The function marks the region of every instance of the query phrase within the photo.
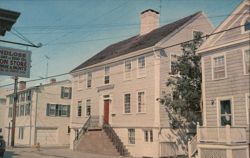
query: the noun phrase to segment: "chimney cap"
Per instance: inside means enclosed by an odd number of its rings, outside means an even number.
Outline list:
[[[148,9],[141,12],[141,14],[143,14],[149,11],[154,12],[154,13],[159,14],[159,12],[152,9]]]

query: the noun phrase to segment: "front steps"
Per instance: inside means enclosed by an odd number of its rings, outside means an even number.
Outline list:
[[[77,151],[88,153],[92,153],[104,155],[120,156],[119,152],[118,152],[113,144],[110,139],[105,132],[101,129],[93,128],[95,129],[89,129],[87,133],[84,135],[82,137],[79,143],[76,148],[76,152]]]

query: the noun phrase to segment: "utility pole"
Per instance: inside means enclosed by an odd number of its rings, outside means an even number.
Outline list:
[[[11,139],[11,147],[14,147],[15,145],[15,133],[16,117],[16,106],[18,97],[17,92],[18,77],[16,75],[14,78],[15,81],[14,86],[14,99],[13,108],[12,123]]]

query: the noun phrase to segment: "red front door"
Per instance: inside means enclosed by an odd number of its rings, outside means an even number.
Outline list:
[[[104,100],[104,123],[109,123],[109,100]]]

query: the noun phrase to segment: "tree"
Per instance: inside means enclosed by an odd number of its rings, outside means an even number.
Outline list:
[[[181,56],[177,57],[177,61],[172,63],[171,77],[168,79],[167,86],[172,88],[172,93],[167,95],[161,102],[165,105],[170,117],[170,123],[173,128],[179,128],[194,129],[196,122],[201,122],[201,112],[202,108],[201,91],[201,84],[202,80],[201,71],[201,57],[196,54],[197,50],[201,45],[203,41],[201,32],[197,32],[194,36],[194,40],[186,42],[181,45],[183,53]]]

